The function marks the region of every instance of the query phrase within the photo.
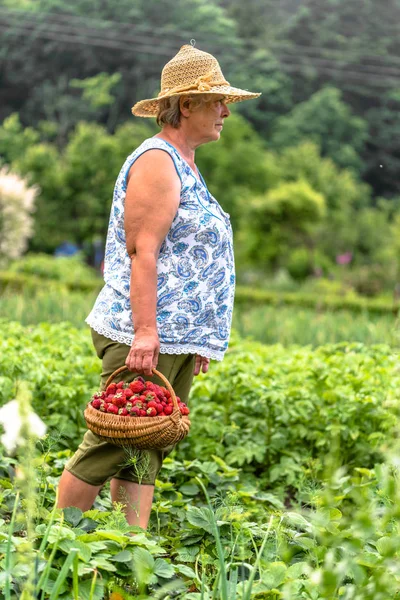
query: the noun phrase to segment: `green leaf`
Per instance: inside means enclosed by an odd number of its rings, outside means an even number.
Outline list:
[[[143,548],[138,547],[134,549],[133,556],[133,564],[136,576],[140,584],[148,585],[153,579],[155,562],[153,557],[149,551]]]
[[[175,569],[180,573],[190,578],[191,579],[195,579],[196,577],[194,570],[186,565],[182,564],[177,564],[176,566],[175,564]]]
[[[105,596],[105,591],[104,587],[105,583],[102,578],[98,577],[96,581],[95,586],[94,593],[91,599],[90,593],[92,584],[92,579],[86,579],[79,583],[79,600],[99,600],[103,600]]]
[[[281,562],[272,562],[267,565],[264,570],[262,576],[262,582],[266,587],[268,589],[273,589],[278,587],[285,579],[287,568],[285,564]]]
[[[79,559],[86,563],[90,560],[92,554],[92,550],[90,546],[82,542],[83,541],[75,540],[64,539],[59,542],[58,546],[61,550],[67,554],[69,554],[72,548],[77,548],[78,552]]]
[[[110,561],[103,557],[95,556],[91,559],[90,563],[91,565],[100,569],[103,569],[107,571],[114,572],[117,570],[115,566]]]
[[[110,556],[110,560],[117,562],[122,562],[124,563],[129,562],[132,560],[133,556],[131,552],[127,550],[124,550],[111,557]]]
[[[291,578],[296,579],[300,578],[302,575],[307,573],[310,567],[307,563],[302,561],[294,564],[289,567],[287,571],[287,576]]]
[[[207,507],[203,507],[201,508],[193,506],[189,506],[187,513],[187,518],[189,522],[196,527],[203,529],[209,533],[213,535],[212,519],[211,510]]]
[[[183,548],[179,548],[177,552],[178,556],[178,559],[183,562],[185,562],[194,563],[199,553],[200,549],[200,547],[196,545],[196,546],[185,547]]]
[[[173,577],[175,573],[174,567],[169,563],[165,560],[160,558],[156,558],[154,565],[154,573],[158,576],[167,579],[169,579]]]
[[[85,517],[79,523],[79,529],[81,529],[88,532],[94,530],[98,527],[99,523],[91,518],[87,518]]]
[[[66,522],[70,523],[73,527],[76,527],[80,522],[82,520],[83,514],[81,510],[75,507],[68,507],[63,510],[64,514],[64,518]]]

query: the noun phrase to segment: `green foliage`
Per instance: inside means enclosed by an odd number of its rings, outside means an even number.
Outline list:
[[[104,128],[95,124],[81,123],[72,135],[65,149],[61,153],[54,144],[47,143],[33,144],[23,150],[13,164],[18,172],[27,174],[30,182],[39,184],[41,191],[37,201],[35,234],[31,242],[31,249],[41,251],[52,251],[65,240],[70,240],[80,244],[97,236],[105,237],[114,184],[119,171],[127,156],[147,137],[155,132],[145,123],[126,124],[120,127],[112,137]]]
[[[285,182],[270,190],[263,196],[253,197],[246,203],[248,209],[243,218],[239,241],[245,257],[253,264],[270,265],[276,268],[289,249],[302,243],[307,246],[311,244],[310,234],[315,224],[322,220],[325,212],[325,200],[322,195],[314,191],[306,181],[299,180],[294,182]]]
[[[14,476],[18,460],[0,455],[0,594],[7,599],[39,597],[43,600],[95,599],[124,600],[174,597],[178,600],[198,600],[205,598],[291,600],[396,600],[400,586],[398,571],[400,489],[397,473],[396,423],[398,419],[398,355],[386,347],[354,345],[327,346],[318,350],[269,348],[236,340],[226,359],[197,380],[193,389],[190,439],[181,442],[174,457],[167,457],[156,488],[149,533],[126,524],[121,505],[112,506],[102,489],[93,509],[84,513],[73,507],[61,511],[53,508],[58,478],[72,449],[58,450],[50,434],[18,457],[19,477]],[[67,361],[71,375],[70,346],[75,358],[75,372],[87,367],[85,378],[90,378],[92,358],[85,338],[70,328],[44,326],[25,329],[16,324],[3,324],[0,373],[6,372],[10,381],[27,382],[34,396],[49,383],[49,370],[62,371],[59,355]],[[67,420],[78,380],[74,377],[65,386],[71,394],[57,405]],[[50,423],[45,398],[35,408]],[[2,396],[12,398],[12,389],[7,394],[7,378],[2,377]],[[35,353],[42,357],[42,375],[39,380]],[[34,596],[28,596],[28,581],[34,584]],[[26,473],[37,488],[27,486]],[[79,437],[69,442],[73,449]],[[267,465],[265,452],[273,462]]]
[[[73,286],[80,283],[85,284],[96,283],[100,285],[102,280],[97,272],[92,268],[85,264],[81,256],[77,255],[69,257],[56,257],[41,253],[37,254],[29,253],[23,257],[11,263],[8,270],[11,273],[17,273],[30,275],[47,280],[53,280],[64,284],[68,286]]]
[[[359,467],[371,467],[379,458],[385,440],[393,435],[397,419],[396,388],[399,383],[396,369],[397,357],[384,346],[367,347],[354,343],[319,347],[315,350],[304,348],[285,349],[280,346],[266,347],[238,340],[221,365],[214,367],[211,376],[195,381],[192,401],[193,437],[180,443],[178,456],[205,457],[216,454],[230,465],[242,467],[253,482],[254,475],[265,487],[293,486],[297,489],[304,476],[317,480],[321,477],[324,463],[323,457],[335,448],[334,458],[338,466]]]
[[[110,92],[114,86],[120,82],[121,78],[121,73],[116,73],[109,75],[106,73],[100,73],[93,77],[82,80],[76,79],[71,80],[70,85],[74,88],[83,89],[82,97],[94,108],[111,105],[114,99]]]
[[[282,116],[275,121],[271,142],[272,147],[278,149],[299,145],[303,141],[314,142],[321,150],[322,155],[331,158],[339,167],[352,170],[359,174],[363,172],[363,164],[360,155],[362,154],[367,137],[367,124],[365,120],[352,114],[350,107],[343,101],[341,92],[337,89],[332,87],[326,87],[317,92],[307,101],[297,104],[288,115]]]

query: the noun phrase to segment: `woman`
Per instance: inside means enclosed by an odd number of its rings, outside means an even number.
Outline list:
[[[116,183],[107,237],[104,275],[105,283],[87,320],[98,356],[102,359],[102,385],[114,370],[125,363],[128,367],[123,380],[130,381],[140,373],[149,379],[155,366],[169,379],[179,397],[186,403],[194,375],[207,372],[211,358],[221,361],[227,348],[231,323],[235,280],[231,228],[228,216],[209,192],[194,162],[195,150],[199,145],[219,139],[225,118],[231,114],[226,104],[254,98],[260,95],[232,87],[224,78],[217,60],[211,55],[186,44],[163,69],[160,94],[155,98],[137,103],[131,111],[140,117],[156,117],[162,131],[144,142],[126,159]],[[129,462],[123,449],[103,441],[89,430],[77,451],[67,464],[60,481],[58,507],[77,506],[84,511],[90,508],[103,484],[110,479],[112,501],[124,502],[128,522],[146,528],[150,516],[155,480],[164,458],[172,449],[148,451],[135,466],[136,454]]]

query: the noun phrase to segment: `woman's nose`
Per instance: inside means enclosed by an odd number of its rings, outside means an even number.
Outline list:
[[[225,103],[222,103],[222,107],[221,116],[225,118],[227,118],[231,113],[229,109]]]

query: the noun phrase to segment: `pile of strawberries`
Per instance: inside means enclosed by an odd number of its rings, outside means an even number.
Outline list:
[[[107,387],[105,391],[95,393],[92,397],[91,404],[94,408],[103,412],[124,416],[145,417],[168,416],[173,412],[173,402],[169,391],[164,387],[145,380],[139,376],[129,384],[122,381],[118,383],[112,383]],[[178,404],[180,411],[183,415],[188,415],[190,411],[186,404],[177,397]]]

